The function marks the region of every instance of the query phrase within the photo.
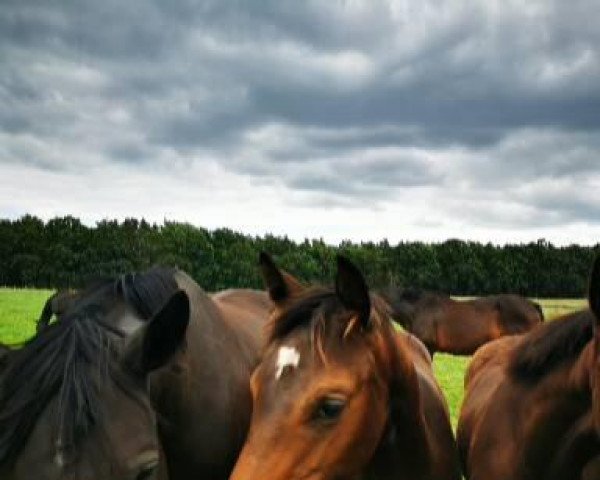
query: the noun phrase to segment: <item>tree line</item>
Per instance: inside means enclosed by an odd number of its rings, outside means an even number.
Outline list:
[[[206,290],[213,291],[233,287],[263,288],[256,262],[259,251],[269,252],[282,267],[306,282],[331,283],[337,253],[344,253],[363,270],[371,287],[378,288],[395,285],[443,291],[455,295],[477,295],[510,292],[536,297],[580,297],[585,295],[588,272],[595,254],[600,251],[600,243],[593,247],[573,245],[558,247],[544,240],[523,244],[497,245],[451,239],[441,243],[401,242],[393,246],[387,241],[354,243],[346,240],[337,246],[328,245],[322,240],[293,241],[288,238],[268,234],[260,237],[246,235],[224,228],[209,230],[184,223],[166,221],[161,225],[151,224],[142,219],[102,220],[91,228],[72,216],[58,217],[45,222],[34,216],[26,215],[16,220],[0,219],[0,285],[18,287],[35,287],[56,288],[80,286],[92,278],[143,270],[157,264],[178,267],[186,271]]]

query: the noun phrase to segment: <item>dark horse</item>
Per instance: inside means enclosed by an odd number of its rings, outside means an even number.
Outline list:
[[[407,330],[419,338],[426,346],[432,355],[436,352],[444,352],[462,355],[470,355],[485,343],[503,336],[525,333],[544,320],[541,308],[538,304],[518,295],[508,294],[489,296],[467,301],[457,301],[444,294],[411,289],[401,290],[390,289],[384,295],[392,307],[392,317]]]
[[[3,367],[6,363],[8,359],[8,354],[10,353],[11,349],[7,346],[1,343],[0,344],[0,374],[2,373]]]
[[[163,299],[182,289],[189,301],[189,324],[185,332],[184,347],[164,368],[157,368],[148,378],[149,397],[157,418],[158,437],[166,460],[166,469],[171,480],[198,478],[210,480],[224,480],[228,478],[244,440],[249,425],[252,405],[249,384],[250,374],[258,360],[258,353],[262,343],[262,327],[267,318],[270,305],[264,292],[233,290],[211,296],[207,294],[185,273],[177,270],[154,269],[142,274],[126,274],[117,280],[97,283],[90,289],[77,293],[66,313],[59,316],[59,321],[49,325],[48,330],[63,323],[72,310],[89,303],[100,305],[103,311],[102,324],[123,333],[125,338],[136,337]],[[84,478],[121,478],[116,476]],[[44,335],[45,329],[38,335]]]
[[[47,299],[37,322],[37,332],[48,326],[53,317],[60,318],[68,309],[72,303],[74,303],[77,297],[77,291],[68,289],[63,290],[59,290],[54,293]]]
[[[504,338],[488,344],[476,353],[468,370],[466,380],[466,394],[461,413],[458,429],[458,440],[466,476],[470,480],[600,480],[600,257],[595,260],[590,282],[589,298],[590,310],[578,312],[548,323],[524,336]]]
[[[175,290],[135,334],[128,336],[120,329],[111,324],[110,316],[101,302],[91,301],[63,315],[60,322],[50,325],[19,349],[6,353],[0,367],[0,476],[3,480],[58,479],[74,478],[78,479],[147,480],[166,477],[160,457],[161,451],[156,428],[156,418],[148,397],[146,378],[151,372],[165,364],[183,343],[189,319],[189,301],[185,292]],[[145,302],[138,301],[136,308],[146,308]]]
[[[387,305],[378,297],[370,296],[361,273],[345,258],[339,257],[335,289],[304,288],[290,276],[278,270],[269,257],[262,254],[261,267],[271,299],[276,306],[272,314],[269,339],[262,359],[251,380],[254,408],[249,435],[232,475],[231,480],[363,479],[458,480],[460,476],[458,457],[445,401],[432,372],[429,356],[419,340],[408,334],[395,332],[386,311]]]

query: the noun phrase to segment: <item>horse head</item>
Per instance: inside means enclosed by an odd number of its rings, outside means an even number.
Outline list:
[[[183,291],[176,291],[134,332],[124,332],[112,318],[138,315],[117,301],[115,310],[99,298],[116,298],[116,288],[111,284],[101,288],[103,294],[99,297],[93,292],[84,295],[56,322],[45,327],[20,349],[10,352],[10,360],[3,374],[0,395],[0,477],[7,480],[84,478],[91,480],[148,480],[166,477],[159,461],[162,455],[156,428],[156,417],[147,392],[147,381],[149,374],[166,363],[183,343],[189,319],[190,309],[188,297]]]
[[[231,478],[235,480],[317,478],[322,479],[355,478],[371,460],[389,424],[390,398],[392,394],[391,377],[397,373],[394,334],[382,301],[370,296],[363,276],[353,264],[343,257],[338,257],[334,289],[301,287],[298,281],[280,271],[268,256],[261,254],[261,268],[267,289],[275,306],[271,318],[269,339],[261,362],[252,375],[251,384],[254,406],[249,434]]]

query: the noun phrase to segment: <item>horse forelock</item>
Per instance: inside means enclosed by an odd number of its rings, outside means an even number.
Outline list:
[[[350,342],[353,337],[364,334],[364,328],[357,315],[347,311],[333,290],[317,288],[307,292],[293,304],[275,315],[268,324],[268,337],[267,346],[275,342],[280,341],[294,331],[300,329],[308,331],[311,349],[314,355],[318,356],[323,364],[327,364],[332,353],[335,348]],[[368,328],[370,337],[377,336],[392,329],[387,303],[378,296],[372,296],[371,301],[372,308]],[[371,348],[375,348],[379,343],[375,342]]]

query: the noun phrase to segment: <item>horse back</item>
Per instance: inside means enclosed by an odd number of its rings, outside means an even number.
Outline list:
[[[265,325],[269,316],[271,305],[266,292],[247,289],[229,289],[211,295],[221,314],[225,323],[234,331],[238,334],[238,339],[251,356],[257,356],[265,341],[264,335]]]
[[[543,321],[543,314],[539,305],[532,302],[526,298],[515,294],[500,294],[482,298],[482,301],[487,303],[488,307],[496,310],[498,314],[498,323],[504,334],[515,334],[524,333]]]

